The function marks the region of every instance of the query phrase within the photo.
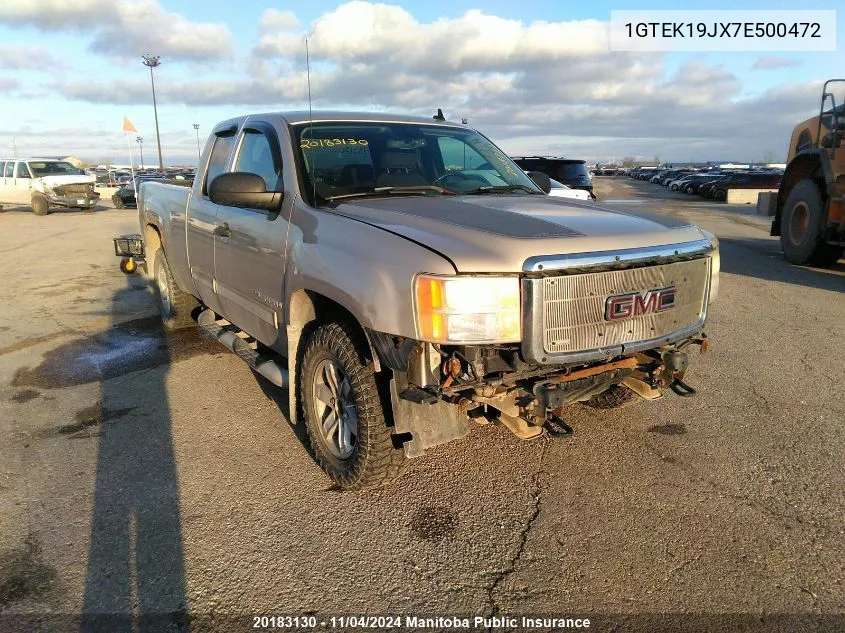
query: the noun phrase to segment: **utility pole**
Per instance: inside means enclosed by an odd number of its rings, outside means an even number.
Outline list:
[[[143,150],[143,137],[139,136],[135,138],[137,139],[135,140],[139,143],[140,153],[140,159],[141,167],[142,171],[144,169]]]
[[[192,123],[194,130],[195,128],[197,144],[198,158],[198,168],[199,166],[199,162],[201,159],[201,154],[199,137],[199,133],[198,131],[200,127],[200,124],[196,123],[194,123],[193,125]]]
[[[159,56],[154,56],[147,54],[142,57],[144,65],[150,68],[150,72],[151,82],[155,122],[157,146],[158,150],[159,164],[159,168],[163,170],[163,163],[160,140],[159,125],[157,115],[157,109],[155,91],[153,72],[153,68],[160,66],[161,64]]]

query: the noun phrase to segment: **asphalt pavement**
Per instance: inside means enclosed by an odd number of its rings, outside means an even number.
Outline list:
[[[445,630],[445,617],[515,618],[481,621],[474,629],[521,630],[521,616],[591,618],[590,630],[607,631],[845,631],[845,429],[845,300],[845,263],[826,271],[786,263],[764,217],[624,178],[597,178],[599,200],[686,217],[718,235],[722,246],[721,293],[711,312],[709,353],[693,356],[687,380],[699,391],[695,398],[667,397],[608,413],[574,404],[564,416],[575,432],[568,438],[522,442],[498,425],[477,426],[466,439],[431,450],[390,487],[358,493],[336,492],[311,457],[303,432],[287,422],[287,394],[256,375],[234,355],[192,330],[164,337],[145,277],[120,274],[110,237],[137,230],[136,212],[102,206],[93,212],[63,211],[39,218],[23,207],[0,213],[0,579],[0,631],[73,630],[230,631],[271,625],[253,616],[304,616],[300,628],[356,629],[334,615],[396,615],[407,629],[415,617],[431,617],[432,630]]]

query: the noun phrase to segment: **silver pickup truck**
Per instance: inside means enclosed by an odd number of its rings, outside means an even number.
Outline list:
[[[209,138],[192,188],[150,182],[142,184],[138,203],[146,269],[152,274],[164,324],[169,329],[199,324],[269,380],[289,390],[291,422],[304,421],[319,464],[340,488],[355,489],[380,484],[398,475],[406,458],[422,455],[427,448],[465,436],[473,423],[499,422],[523,440],[572,431],[562,419],[564,405],[578,401],[604,409],[657,398],[667,389],[685,397],[696,393],[684,380],[690,345],[706,346],[705,324],[709,305],[718,292],[719,252],[716,237],[679,219],[549,197],[547,175],[523,171],[479,131],[443,120],[390,115],[317,112],[256,114],[220,122]]]

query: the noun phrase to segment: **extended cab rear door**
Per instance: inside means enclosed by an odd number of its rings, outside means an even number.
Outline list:
[[[218,226],[218,206],[208,198],[208,185],[217,176],[229,170],[237,136],[238,128],[236,124],[224,124],[213,131],[213,142],[203,181],[196,187],[190,201],[187,225],[187,242],[191,274],[203,303],[217,313],[223,313],[221,302],[216,289],[214,258],[215,254],[215,232]]]
[[[215,274],[217,291],[222,307],[222,313],[230,321],[266,345],[273,345],[281,335],[285,340],[283,301],[286,260],[285,249],[292,196],[282,202],[281,212],[223,206],[217,206],[217,231],[215,235]],[[244,123],[237,144],[231,171],[252,173],[263,177],[267,191],[283,191],[282,172],[282,158],[277,131],[269,121],[249,117]]]

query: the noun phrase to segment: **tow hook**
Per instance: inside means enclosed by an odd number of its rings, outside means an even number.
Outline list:
[[[679,378],[675,378],[669,387],[676,395],[683,397],[691,397],[697,394],[697,390],[692,387]]]
[[[553,438],[557,438],[569,436],[573,433],[573,429],[560,418],[553,413],[549,412],[543,425],[543,427],[549,436]]]

